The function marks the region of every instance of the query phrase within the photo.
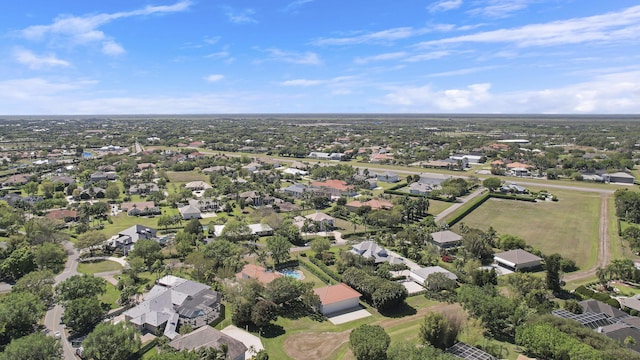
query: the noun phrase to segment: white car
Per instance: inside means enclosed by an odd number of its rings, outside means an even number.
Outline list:
[[[56,331],[54,334],[54,338],[57,339],[61,339],[61,335],[60,331]]]

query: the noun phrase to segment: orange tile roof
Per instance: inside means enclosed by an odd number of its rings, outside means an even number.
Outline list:
[[[516,168],[531,168],[532,166],[530,165],[518,162],[512,162],[514,163],[507,164],[507,168],[511,168],[509,169]]]
[[[322,305],[330,304],[353,298],[359,298],[361,294],[344,283],[339,283],[341,284],[314,289],[314,293],[318,295],[320,299]]]
[[[267,284],[279,277],[284,276],[278,272],[268,271],[263,267],[258,265],[250,264],[246,264],[240,272],[236,274],[236,278],[241,279],[247,279],[245,278],[255,279],[264,284]]]
[[[317,181],[312,183],[311,185],[317,187],[322,187],[331,188],[343,191],[345,191],[353,189],[353,186],[349,185],[344,181],[340,180],[326,180],[328,181],[321,182]]]
[[[365,202],[355,201],[354,201],[347,203],[346,206],[349,207],[358,208],[364,206],[370,206],[372,210],[385,209],[389,209],[393,208],[394,205],[390,202],[385,200],[377,199],[373,199]]]

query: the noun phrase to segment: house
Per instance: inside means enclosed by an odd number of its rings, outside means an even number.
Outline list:
[[[255,224],[249,224],[248,226],[251,231],[252,234],[259,236],[268,236],[273,235],[274,231],[273,228],[266,224],[257,223]]]
[[[178,210],[184,220],[196,219],[200,219],[202,217],[200,209],[195,206],[191,205],[188,205],[178,208]]]
[[[385,182],[390,183],[395,183],[399,181],[399,177],[397,173],[389,171],[387,171],[383,173],[376,174],[376,177],[377,181]]]
[[[330,154],[325,152],[310,152],[308,156],[309,158],[323,160],[330,160]]]
[[[245,360],[245,353],[248,349],[242,342],[230,336],[223,333],[208,325],[200,327],[196,330],[184,335],[180,335],[167,344],[178,351],[191,351],[206,348],[219,348],[224,345],[227,349],[225,359],[234,360]]]
[[[320,231],[329,231],[334,228],[334,224],[335,218],[331,217],[331,216],[321,212],[316,211],[314,214],[310,214],[303,217],[314,223]]]
[[[178,338],[177,327],[186,325],[196,328],[206,325],[220,316],[220,295],[207,285],[170,275],[168,275],[158,280],[156,284],[144,298],[144,301],[123,313],[125,320],[130,322],[140,330],[144,330],[154,333],[164,326],[163,334],[172,340]]]
[[[409,185],[409,192],[410,194],[419,195],[428,195],[434,190],[434,186],[426,183],[418,182],[414,182]]]
[[[340,284],[314,289],[314,293],[320,298],[320,310],[323,315],[332,314],[343,312],[353,309],[359,308],[359,301],[361,294],[344,283],[340,283]]]
[[[90,175],[89,179],[91,182],[108,181],[116,180],[117,176],[115,172],[110,172],[98,171],[91,174]]]
[[[363,242],[356,244],[352,246],[351,252],[358,255],[371,260],[376,264],[384,262],[388,262],[391,264],[397,264],[404,263],[404,259],[393,256],[388,253],[386,249],[378,245],[373,241],[363,241]]]
[[[112,238],[109,242],[110,246],[117,249],[122,249],[125,255],[133,248],[135,243],[140,239],[148,239],[157,240],[156,236],[157,230],[152,228],[147,227],[142,225],[135,225],[131,227],[122,231],[117,235]]]
[[[65,222],[77,221],[78,219],[78,212],[73,210],[65,209],[54,209],[56,210],[51,210],[46,216],[47,218],[57,220],[61,220]]]
[[[210,167],[203,169],[202,168],[202,172],[206,174],[218,173],[222,174],[226,173],[230,173],[234,171],[234,168],[229,167],[225,166],[212,166],[214,167]]]
[[[71,184],[75,183],[75,179],[71,177],[63,175],[57,175],[59,176],[54,176],[50,179],[52,183],[61,183],[67,186]]]
[[[156,167],[156,165],[152,163],[139,163],[141,164],[137,164],[137,170],[153,169],[157,168]]]
[[[604,326],[597,328],[597,332],[602,334],[609,338],[616,340],[624,345],[631,350],[635,351],[640,353],[640,329],[622,322],[619,322],[614,324]],[[627,344],[627,338],[633,339],[633,342]]]
[[[290,167],[282,171],[284,174],[288,174],[296,176],[303,176],[308,175],[308,171],[302,170],[295,168]]]
[[[247,226],[250,230],[252,235],[263,236],[268,236],[273,235],[273,228],[266,224],[248,224]],[[220,237],[222,234],[226,225],[214,225],[214,237]]]
[[[311,183],[311,186],[321,189],[323,193],[327,194],[333,197],[352,196],[357,194],[353,185],[347,185],[346,181],[340,180],[328,180],[326,181],[315,181]]]
[[[148,195],[154,192],[156,192],[160,191],[160,190],[157,184],[153,183],[143,183],[141,184],[135,184],[130,186],[129,190],[129,194],[132,195]]]
[[[350,211],[352,211],[365,206],[369,206],[373,210],[378,210],[382,209],[387,210],[392,209],[394,205],[390,202],[386,200],[382,199],[371,199],[371,200],[363,202],[358,201],[354,201],[350,202],[345,205]]]
[[[447,177],[443,176],[437,177],[439,176],[434,176],[422,175],[421,173],[418,183],[422,183],[430,185],[435,188],[440,186],[443,182],[452,178],[451,176],[447,176]]]
[[[446,231],[442,231],[431,233],[431,242],[439,248],[442,249],[449,249],[457,247],[462,245],[462,236],[459,235],[449,230],[444,230]]]
[[[494,261],[497,265],[512,271],[532,270],[541,266],[542,258],[539,257],[521,249],[515,249],[493,255],[494,257]]]
[[[446,352],[458,358],[468,360],[498,360],[495,357],[477,348],[462,342],[459,342],[446,350]]]
[[[500,191],[504,193],[513,193],[522,194],[527,192],[527,189],[514,183],[509,183],[511,184],[505,184],[501,187]]]
[[[210,189],[213,187],[207,183],[203,181],[193,181],[186,184],[185,187],[193,191],[204,190]]]
[[[155,201],[142,201],[138,202],[125,202],[120,205],[120,209],[125,212],[130,216],[142,216],[160,214],[161,212],[160,208],[156,206]]]
[[[4,186],[10,186],[23,185],[29,182],[31,175],[27,174],[15,174],[10,176],[1,184]]]
[[[469,160],[466,156],[454,155],[447,158],[449,159],[445,159],[442,161],[449,162],[451,167],[456,168],[460,170],[464,169],[469,168],[469,164],[470,162]]]
[[[613,173],[605,174],[602,175],[604,182],[612,183],[633,184],[634,184],[635,179],[633,175],[623,172],[617,172]]]
[[[263,284],[267,284],[279,277],[283,276],[282,274],[274,271],[268,270],[261,266],[252,264],[246,264],[240,272],[235,275],[237,279],[241,280],[244,279],[255,279],[259,282]]]
[[[188,201],[189,205],[198,208],[202,212],[214,212],[220,209],[220,204],[218,200],[211,198],[202,198],[200,199],[189,199]]]
[[[448,278],[452,280],[457,281],[458,280],[457,276],[453,273],[439,266],[431,266],[415,270],[411,270],[409,275],[412,280],[421,285],[426,286],[428,277],[433,274],[438,273],[442,273]]]
[[[97,187],[88,187],[87,189],[83,189],[80,194],[80,199],[84,200],[88,200],[94,198],[98,199],[103,198],[105,198],[106,194],[106,193],[105,189]]]
[[[394,156],[392,155],[381,153],[377,153],[379,154],[372,154],[370,157],[370,163],[374,163],[375,164],[388,162],[394,159]]]
[[[304,196],[305,194],[309,193],[309,194],[313,193],[318,190],[314,188],[312,188],[304,184],[297,183],[282,189],[281,191],[285,194],[290,196],[294,198],[300,198]]]

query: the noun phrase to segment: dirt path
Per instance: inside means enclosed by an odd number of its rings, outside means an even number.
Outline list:
[[[589,269],[564,276],[563,280],[566,282],[579,280],[595,276],[597,269],[606,267],[610,263],[609,243],[610,241],[608,232],[609,220],[609,208],[608,203],[609,199],[607,193],[601,193],[600,196],[601,204],[600,213],[598,254],[598,258],[595,266]]]

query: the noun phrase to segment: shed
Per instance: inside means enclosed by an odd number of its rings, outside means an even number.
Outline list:
[[[535,268],[541,266],[542,258],[521,249],[515,249],[500,253],[499,253],[494,256],[494,261],[500,266],[504,268],[508,269],[512,271],[518,271]]]
[[[454,281],[458,279],[455,274],[439,266],[431,266],[415,270],[411,270],[410,274],[410,278],[419,284],[424,286],[427,279],[431,274],[442,273],[450,279]]]
[[[340,283],[340,284],[314,289],[314,293],[319,296],[321,304],[320,310],[324,315],[337,313],[352,309],[359,308],[359,299],[361,294],[344,283]]]

